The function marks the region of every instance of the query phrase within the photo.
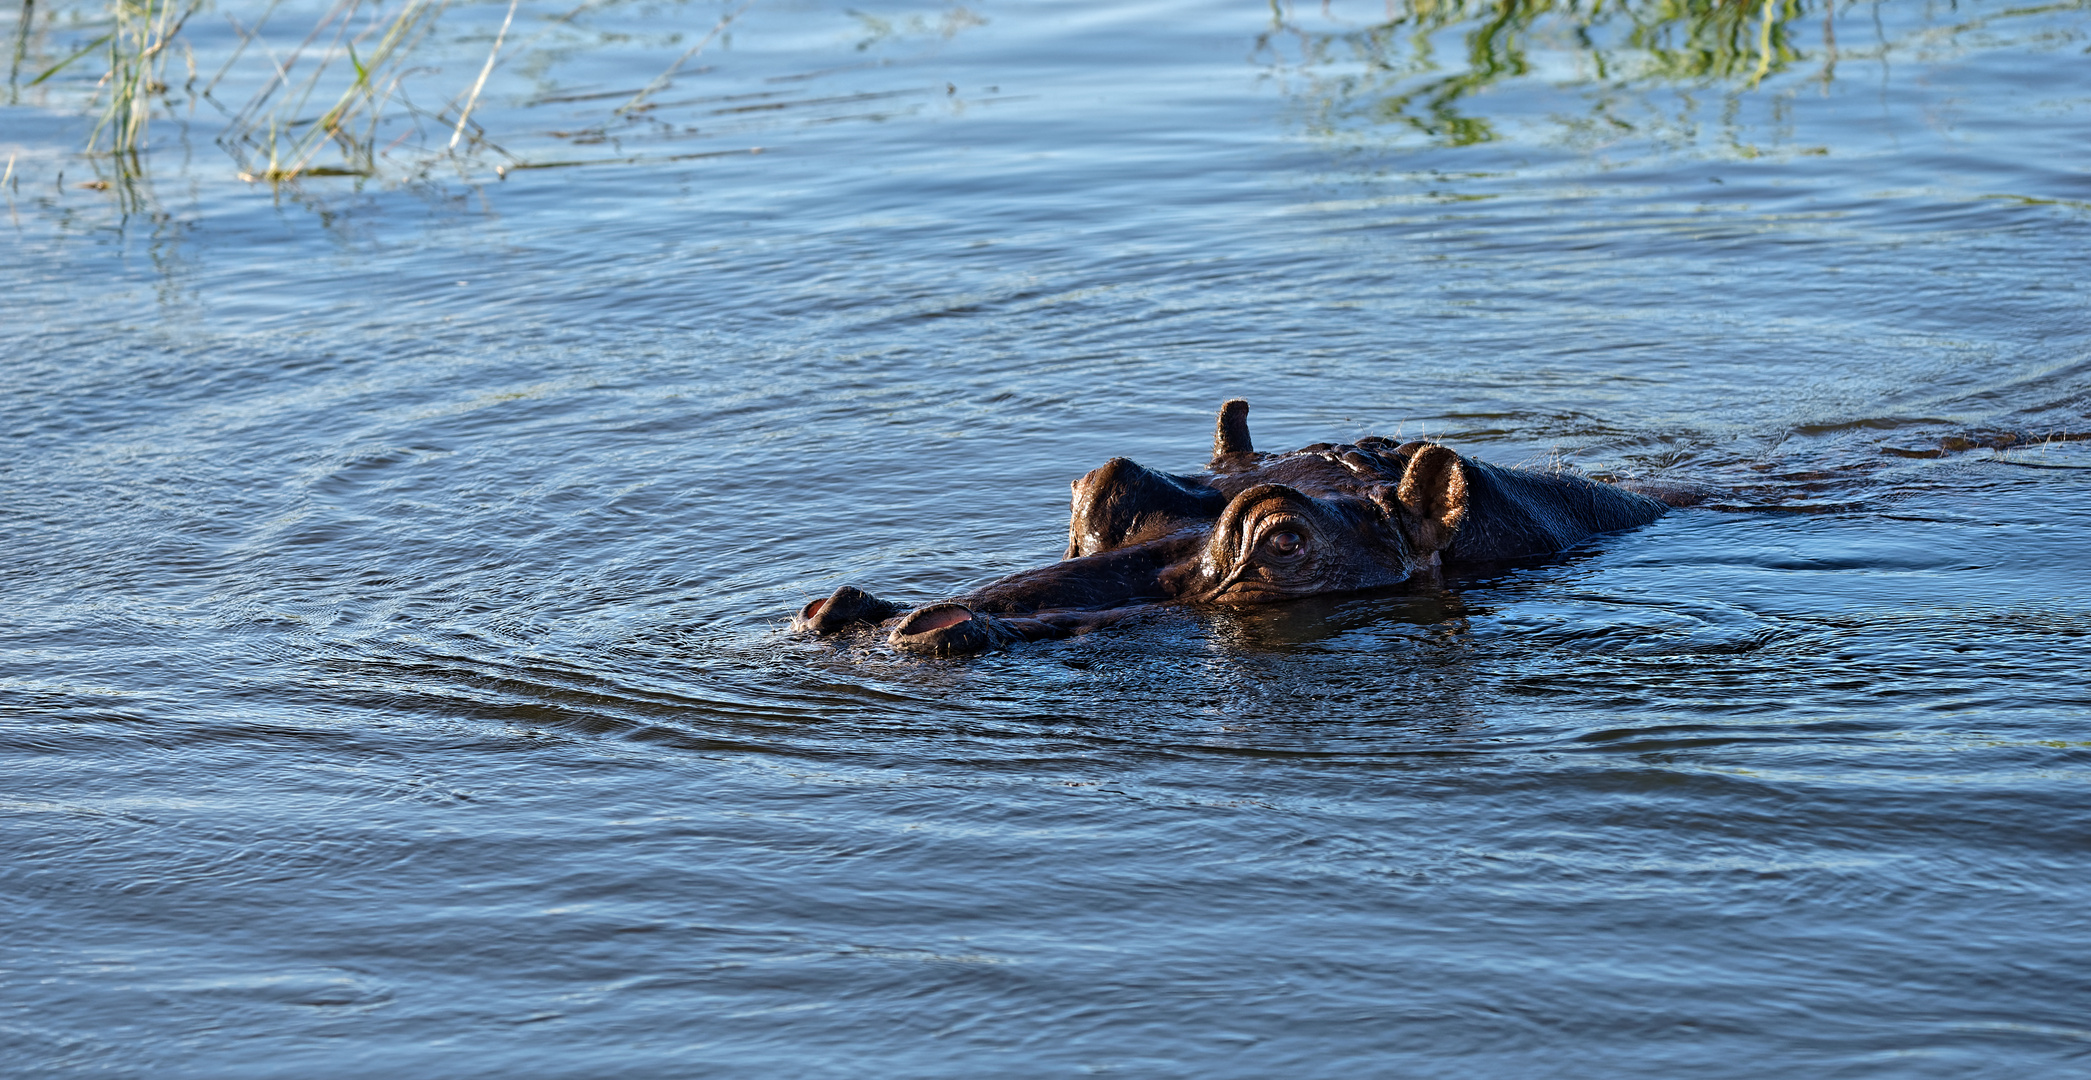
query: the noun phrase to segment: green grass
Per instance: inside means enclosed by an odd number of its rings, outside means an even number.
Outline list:
[[[391,106],[419,113],[403,93],[413,54],[434,29],[449,0],[408,0],[392,14],[358,20],[368,6],[375,15],[380,5],[363,0],[342,0],[314,26],[248,103],[236,113],[217,141],[238,162],[243,179],[278,183],[304,176],[370,176],[379,172],[379,129]],[[334,163],[320,163],[320,154],[331,148],[339,154]],[[327,106],[314,117],[315,99]],[[252,32],[259,34],[263,24],[257,21]]]
[[[181,105],[216,105],[228,118],[216,138],[246,180],[276,184],[323,176],[421,176],[441,165],[507,170],[589,162],[530,162],[510,153],[475,119],[490,77],[504,58],[526,52],[533,41],[619,0],[561,0],[537,12],[513,0],[485,53],[460,66],[456,41],[439,39],[439,25],[461,0],[332,0],[308,26],[281,27],[280,0],[218,0],[211,17],[226,18],[242,37],[214,74],[198,72],[183,35],[207,0],[19,0],[10,52],[9,97],[64,86],[94,119],[86,151],[114,162],[120,176],[144,168],[155,118],[176,113],[169,83],[180,79]],[[1483,101],[1488,89],[1571,58],[1581,84],[1707,87],[1738,97],[1806,61],[1820,60],[1820,80],[1832,78],[1837,57],[1835,0],[1319,0],[1302,4],[1271,0],[1271,22],[1257,44],[1257,56],[1315,111],[1320,129],[1361,124],[1403,126],[1442,146],[1484,143],[1499,137]],[[552,132],[573,142],[646,121],[653,97],[750,7],[726,1],[710,30],[655,78],[580,132]],[[2085,7],[2091,0],[2061,2],[1971,17],[1970,27],[2029,13]],[[853,12],[874,34],[859,50],[899,31],[890,20]],[[943,37],[983,20],[961,6],[946,14]],[[214,96],[220,85],[256,88],[235,108]],[[527,42],[510,40],[518,14],[543,28]],[[1621,125],[1600,107],[1578,124]]]
[[[475,120],[476,110],[503,52],[518,52],[509,35],[522,0],[509,0],[499,31],[460,87],[456,74],[444,79],[440,60],[456,61],[456,43],[447,41],[438,59],[425,56],[454,0],[334,0],[309,26],[282,27],[281,0],[218,5],[213,15],[226,17],[240,39],[215,73],[199,73],[181,34],[208,0],[21,0],[10,44],[9,101],[42,86],[79,96],[95,119],[85,151],[113,163],[120,178],[144,169],[154,118],[174,116],[178,103],[170,93],[170,61],[179,53],[186,68],[179,102],[213,104],[227,115],[216,141],[233,159],[240,177],[253,182],[281,183],[321,176],[419,175],[448,160],[462,168],[491,155],[501,171],[532,166],[504,150]],[[744,1],[718,17],[710,32],[605,121],[645,110],[645,99],[668,83],[750,5]],[[542,14],[547,31],[617,0],[584,0],[558,14]],[[258,85],[245,102],[231,108],[213,94],[223,85]],[[450,97],[426,99],[432,89]]]

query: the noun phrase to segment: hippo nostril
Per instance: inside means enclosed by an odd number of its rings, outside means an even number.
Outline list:
[[[955,604],[945,604],[922,609],[912,615],[896,628],[896,633],[909,636],[930,633],[968,622],[974,618],[974,614],[969,608]]]
[[[1006,643],[1010,635],[999,629],[992,618],[979,615],[963,604],[945,602],[919,609],[902,619],[889,636],[889,642],[900,651],[933,656],[957,656],[977,654]]]
[[[840,632],[862,623],[875,623],[897,614],[902,610],[899,605],[879,599],[851,586],[841,586],[829,597],[808,601],[793,618],[793,630],[799,632],[814,632],[824,636]]]

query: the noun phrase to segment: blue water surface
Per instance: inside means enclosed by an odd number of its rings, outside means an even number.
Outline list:
[[[508,5],[444,10],[379,141],[400,140],[369,174],[268,179],[242,114],[275,70],[233,53],[259,9],[197,15],[138,160],[88,155],[100,69],[85,59],[0,107],[8,254],[0,260],[0,854],[0,1071],[11,1077],[742,1076],[2059,1077],[2091,1073],[2091,690],[2091,297],[2091,15],[2084,4],[1683,5],[1609,8],[1055,0],[868,8],[798,2],[520,7],[460,153],[443,148]],[[870,634],[823,643],[787,633],[790,612],[845,582],[921,602],[1060,556],[1070,480],[1115,455],[1186,471],[1205,461],[1214,408],[1239,395],[1262,449],[1379,434],[1437,439],[1482,458],[1706,485],[1712,503],[1547,560],[1393,592],[1246,611],[1160,611],[1107,631],[956,662],[904,657]],[[88,8],[32,27],[24,70],[62,58],[100,32]],[[259,40],[282,58],[330,8],[286,4]]]

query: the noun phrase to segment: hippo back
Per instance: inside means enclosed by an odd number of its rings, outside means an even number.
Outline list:
[[[1670,507],[1657,499],[1566,472],[1521,470],[1496,466],[1461,455],[1468,488],[1468,512],[1443,556],[1450,562],[1484,562],[1532,557],[1562,551],[1593,535],[1647,524],[1662,516]]]

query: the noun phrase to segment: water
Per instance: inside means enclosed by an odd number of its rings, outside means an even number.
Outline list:
[[[67,71],[0,113],[0,153],[12,155],[5,289],[5,604],[0,606],[0,1062],[8,1076],[1764,1076],[2029,1077],[2091,1072],[2086,806],[2091,465],[2091,211],[2091,25],[2082,6],[1854,5],[1795,10],[1764,61],[1752,7],[1729,53],[1636,49],[1625,25],[1535,17],[1510,51],[1469,51],[1485,10],[1424,37],[1370,31],[1381,7],[1069,2],[847,12],[822,2],[752,7],[660,97],[659,122],[606,120],[617,100],[543,100],[642,87],[731,8],[606,8],[571,26],[527,7],[479,118],[505,149],[410,177],[241,183],[208,107],[157,118],[143,177],[76,156],[93,70]],[[1236,613],[1160,613],[1105,632],[960,662],[901,658],[872,637],[820,644],[786,634],[790,611],[844,582],[919,601],[1058,556],[1069,480],[1116,454],[1159,468],[1195,468],[1224,398],[1248,396],[1260,448],[1401,431],[1505,463],[1561,456],[1592,472],[1705,482],[1717,501],[1553,559],[1416,590]],[[449,12],[429,54],[467,84],[505,6]],[[217,16],[192,30],[204,71],[237,40]],[[492,171],[597,154],[625,163]]]

